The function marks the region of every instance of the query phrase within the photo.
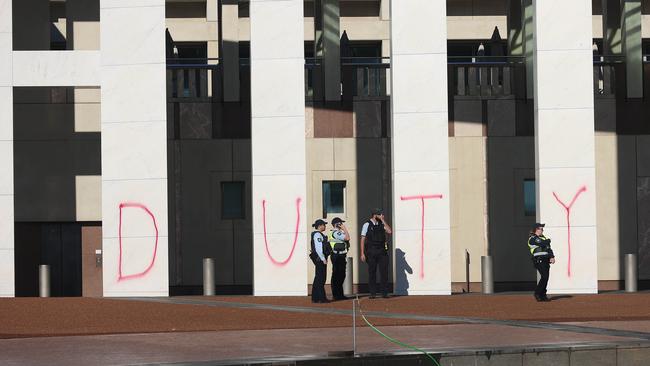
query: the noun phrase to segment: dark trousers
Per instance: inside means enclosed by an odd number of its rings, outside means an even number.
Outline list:
[[[379,269],[380,277],[380,290],[385,296],[388,292],[387,284],[388,276],[388,265],[389,259],[387,251],[382,248],[375,248],[369,247],[365,253],[369,271],[368,284],[369,291],[371,295],[376,295],[376,277],[377,269]]]
[[[320,301],[327,300],[324,287],[326,280],[326,264],[319,260],[315,261],[315,274],[313,282],[312,291],[312,301]]]
[[[346,275],[346,254],[334,254],[331,256],[332,266],[332,271],[331,284],[332,294],[334,299],[344,299],[343,287],[343,283],[345,279]]]
[[[548,258],[542,258],[540,259],[534,259],[534,263],[535,267],[540,274],[540,279],[536,287],[535,292],[535,296],[543,298],[546,297],[547,287],[550,271],[550,263]]]

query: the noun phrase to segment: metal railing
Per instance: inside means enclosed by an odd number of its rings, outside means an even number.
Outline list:
[[[454,96],[489,97],[503,97],[512,96],[525,98],[526,88],[526,75],[525,58],[517,56],[478,56],[474,57],[448,57],[450,94]]]
[[[390,69],[390,57],[341,57],[341,64],[342,74],[341,76],[343,87],[342,93],[344,97],[348,96],[361,98],[384,97],[388,95],[388,73]]]
[[[186,59],[167,59],[167,78],[168,98],[178,99],[209,100],[220,95],[221,83],[221,68],[219,59]]]

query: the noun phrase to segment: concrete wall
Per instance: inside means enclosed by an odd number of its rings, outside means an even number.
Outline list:
[[[83,103],[82,95],[87,94],[86,90],[76,90],[72,88],[15,88],[14,93],[14,121],[15,207],[15,220],[25,222],[54,221],[65,222],[101,220],[101,203],[99,177],[101,173],[100,135],[96,128],[99,122],[98,99],[92,97],[85,99],[92,108],[86,109],[75,104],[75,96]],[[82,131],[78,131],[78,126],[88,126]]]
[[[180,163],[181,178],[178,184],[181,195],[175,214],[180,218],[180,234],[176,241],[181,247],[172,246],[172,261],[170,277],[179,280],[172,285],[191,286],[202,286],[202,258],[210,257],[215,259],[216,285],[251,285],[253,269],[252,264],[252,244],[251,179],[250,140],[224,140],[194,140],[176,141],[178,148],[173,149],[176,155],[173,160]],[[245,216],[244,220],[233,220],[223,219],[221,215],[222,200],[221,191],[221,182],[243,181],[246,189]]]

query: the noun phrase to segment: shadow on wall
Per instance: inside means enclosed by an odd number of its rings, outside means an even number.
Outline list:
[[[396,269],[395,276],[395,292],[400,295],[408,295],[409,283],[407,274],[413,274],[413,270],[406,260],[405,257],[405,253],[400,249],[396,249],[395,254],[395,265]]]

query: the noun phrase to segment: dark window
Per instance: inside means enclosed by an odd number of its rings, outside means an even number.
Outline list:
[[[536,191],[535,180],[531,179],[526,179],[523,184],[524,202],[524,210],[525,216],[536,216]]]
[[[245,219],[245,214],[244,205],[245,199],[244,195],[245,183],[243,182],[222,182],[221,186],[222,198],[222,219],[226,220],[229,219]]]
[[[329,213],[345,213],[344,206],[345,200],[344,198],[345,194],[346,182],[344,181],[323,181],[323,209],[324,217]]]

